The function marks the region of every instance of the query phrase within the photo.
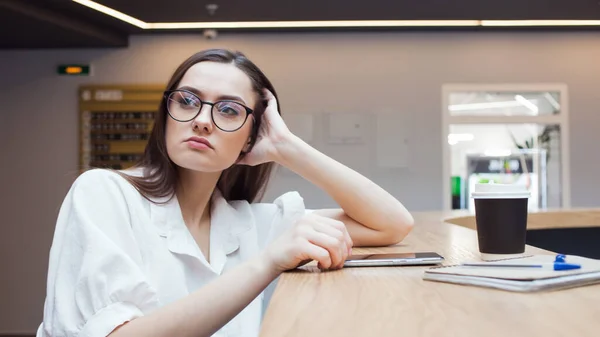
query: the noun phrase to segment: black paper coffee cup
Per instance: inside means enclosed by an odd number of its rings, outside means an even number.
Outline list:
[[[530,193],[525,186],[519,185],[495,184],[476,184],[472,197],[474,198],[476,222],[479,250],[483,260],[492,260],[523,255],[525,248],[528,210],[528,200]]]

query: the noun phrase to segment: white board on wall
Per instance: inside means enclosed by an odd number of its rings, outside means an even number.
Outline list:
[[[334,144],[360,144],[365,142],[367,127],[366,128],[368,114],[357,114],[335,113],[331,113],[329,116],[329,123],[327,139],[328,142]]]
[[[376,139],[376,148],[377,166],[381,168],[404,168],[408,167],[408,147],[409,141],[407,133],[407,127],[403,118],[397,114],[377,114]]]

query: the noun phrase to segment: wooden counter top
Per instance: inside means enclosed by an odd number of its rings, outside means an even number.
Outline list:
[[[350,268],[329,272],[321,272],[310,266],[303,269],[285,273],[281,276],[266,313],[261,330],[261,337],[323,336],[336,337],[371,336],[375,337],[422,336],[440,337],[445,336],[500,336],[504,337],[529,336],[600,336],[600,285],[549,292],[524,294],[492,289],[441,283],[422,280],[423,271],[429,267],[400,267]],[[442,254],[448,264],[479,258],[476,232],[468,228],[448,223],[443,219],[464,215],[459,212],[437,213],[414,213],[416,223],[415,228],[402,244],[390,247],[354,249],[354,253],[432,251]],[[528,245],[526,252],[534,254],[551,253]]]
[[[575,228],[600,227],[600,209],[569,209],[567,210],[546,210],[532,211],[528,213],[527,230],[544,229]],[[472,229],[476,229],[474,214],[459,210],[460,211],[452,211],[444,213],[446,222],[455,224]]]

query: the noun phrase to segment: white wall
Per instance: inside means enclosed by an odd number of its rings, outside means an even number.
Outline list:
[[[209,47],[228,47],[242,50],[268,74],[279,91],[284,114],[288,112],[347,112],[372,113],[393,108],[407,128],[410,145],[409,168],[400,170],[378,169],[372,165],[374,144],[370,142],[356,148],[323,144],[320,124],[316,127],[315,146],[372,178],[399,198],[413,211],[440,209],[442,204],[441,125],[441,84],[463,82],[565,82],[570,92],[572,204],[576,206],[598,206],[600,160],[594,155],[600,136],[596,129],[600,123],[598,89],[600,85],[600,36],[596,33],[531,34],[517,33],[337,33],[333,34],[252,34],[221,36],[216,41],[206,41],[196,35],[135,37],[129,48],[117,50],[0,51],[0,115],[2,140],[2,200],[0,210],[3,233],[0,237],[1,260],[0,297],[0,332],[33,332],[41,319],[48,251],[51,242],[57,210],[75,174],[77,167],[77,86],[84,83],[164,83],[178,63],[194,52]],[[317,189],[291,175],[282,175],[275,181],[268,195],[269,199],[289,189],[297,189],[303,194],[309,207],[330,206],[332,201]],[[92,63],[96,75],[88,78],[61,78],[55,75],[55,65],[70,62]]]

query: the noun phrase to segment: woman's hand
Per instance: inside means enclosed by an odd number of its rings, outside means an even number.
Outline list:
[[[284,233],[269,246],[267,248],[265,252],[271,266],[278,273],[298,267],[300,265],[313,260],[317,261],[320,269],[341,269],[346,259],[351,253],[351,249],[353,244],[344,224],[342,222],[314,214],[307,214],[298,221],[293,228]]]
[[[294,138],[282,118],[277,108],[277,102],[275,97],[269,90],[265,89],[265,93],[268,103],[262,118],[261,124],[257,139],[251,151],[244,156],[238,163],[252,166],[277,160],[280,145],[287,143]]]

